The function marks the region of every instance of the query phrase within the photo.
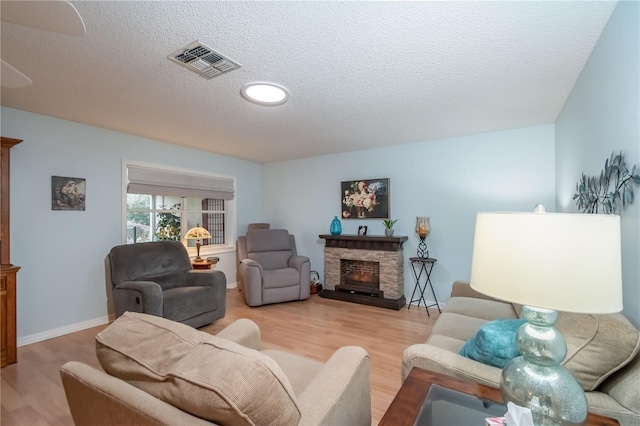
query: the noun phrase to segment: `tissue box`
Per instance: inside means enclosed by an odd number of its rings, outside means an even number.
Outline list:
[[[504,421],[505,417],[494,417],[490,418],[485,418],[485,425],[488,426],[502,426],[505,424]]]

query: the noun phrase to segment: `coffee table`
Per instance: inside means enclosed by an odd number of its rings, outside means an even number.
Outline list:
[[[381,420],[378,426],[421,425],[439,425],[443,424],[441,420],[434,420],[443,412],[438,413],[435,408],[430,408],[436,404],[424,404],[432,386],[434,391],[430,397],[440,403],[448,416],[447,423],[460,426],[473,425],[484,426],[484,417],[495,417],[498,412],[506,413],[500,390],[473,382],[460,380],[450,376],[414,367]],[[620,424],[614,419],[589,413],[585,423],[586,426],[615,426]]]

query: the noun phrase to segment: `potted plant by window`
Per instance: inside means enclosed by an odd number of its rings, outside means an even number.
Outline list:
[[[385,228],[385,236],[389,237],[393,237],[394,231],[393,227],[398,220],[387,219],[383,219],[383,224]]]
[[[158,213],[158,220],[155,233],[157,240],[167,240],[180,241],[181,237],[181,218],[180,213],[175,214],[168,212]],[[175,203],[169,210],[179,209],[180,205]],[[160,208],[167,209],[164,205]]]

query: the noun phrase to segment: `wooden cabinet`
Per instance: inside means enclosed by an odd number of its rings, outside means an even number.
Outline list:
[[[17,139],[1,137],[0,166],[0,239],[0,319],[0,355],[1,367],[15,363],[17,359],[16,307],[17,272],[21,268],[11,264],[10,259],[10,149],[22,141]]]
[[[2,265],[0,277],[0,300],[1,346],[0,357],[1,367],[17,362],[17,347],[16,324],[16,287],[17,273],[20,268],[12,265]]]

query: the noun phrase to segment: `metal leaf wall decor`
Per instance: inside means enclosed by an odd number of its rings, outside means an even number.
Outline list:
[[[612,152],[611,157],[605,161],[605,166],[598,177],[594,176],[588,177],[583,173],[576,185],[576,194],[572,197],[576,201],[577,207],[585,213],[594,213],[617,214],[623,211],[629,205],[633,203],[633,184],[640,185],[640,176],[636,172],[637,168],[635,164],[630,172],[623,158],[623,153]]]

